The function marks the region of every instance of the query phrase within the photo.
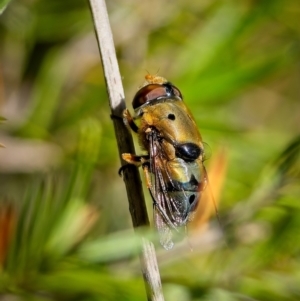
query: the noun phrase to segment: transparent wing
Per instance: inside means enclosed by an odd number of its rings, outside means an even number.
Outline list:
[[[165,221],[162,215],[155,205],[154,207],[154,220],[157,230],[158,231],[161,245],[167,250],[173,248],[174,244],[172,237],[173,237],[173,234],[171,229],[167,222]]]
[[[169,249],[173,247],[173,242],[174,234],[182,233],[182,227],[185,230],[186,223],[190,220],[191,214],[195,209],[200,196],[198,192],[200,185],[193,173],[198,173],[198,165],[196,164],[187,163],[183,160],[178,163],[171,162],[173,163],[171,170],[166,166],[170,163],[168,160],[164,149],[161,142],[157,136],[154,130],[149,135],[150,148],[149,151],[150,159],[151,185],[149,189],[154,205],[154,222],[159,234],[161,244],[165,249]],[[183,176],[176,180],[174,176],[179,174],[179,175]],[[183,182],[178,181],[183,178]]]

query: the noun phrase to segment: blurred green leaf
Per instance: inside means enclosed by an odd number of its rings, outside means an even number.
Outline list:
[[[23,136],[39,138],[47,137],[48,133],[47,131],[53,118],[54,118],[58,103],[61,90],[66,79],[72,63],[64,54],[57,50],[52,50],[45,60],[37,79],[36,87],[32,94],[32,107],[30,115],[23,127],[20,130],[20,134]],[[57,70],[57,66],[60,66],[60,71]]]
[[[5,10],[7,6],[11,0],[1,0],[0,3],[0,14],[2,14]]]
[[[71,200],[67,206],[66,206],[63,214],[57,222],[52,232],[46,245],[46,253],[50,256],[62,256],[68,252],[89,232],[91,227],[93,226],[98,214],[94,208],[89,207],[81,200]]]
[[[75,269],[70,271],[58,271],[46,276],[43,276],[37,279],[36,285],[43,290],[51,291],[55,294],[60,295],[63,297],[69,294],[74,296],[82,294],[89,296],[95,295],[97,294],[99,298],[106,300],[115,300],[122,296],[122,300],[141,300],[147,296],[145,296],[144,285],[141,279],[129,279],[125,277],[116,277],[116,275],[111,275],[101,272],[101,270],[93,270],[95,271],[81,269],[76,271]]]
[[[146,229],[140,229],[134,232],[130,231],[125,232],[123,231],[111,235],[107,237],[96,240],[83,244],[81,248],[79,248],[78,253],[80,258],[86,261],[95,263],[104,262],[114,261],[138,255],[141,251],[142,245],[141,243],[143,237],[153,241],[155,236],[153,232]]]

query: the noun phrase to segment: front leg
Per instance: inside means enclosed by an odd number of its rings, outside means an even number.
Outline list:
[[[138,133],[138,129],[139,129],[130,113],[128,109],[125,109],[123,112],[123,120],[125,125],[129,128],[136,133]]]
[[[152,186],[151,183],[151,179],[149,169],[149,162],[150,158],[149,155],[145,155],[139,156],[128,153],[123,153],[122,156],[123,160],[125,160],[128,164],[137,166],[138,167],[142,166],[144,173],[147,187],[149,190]],[[127,165],[123,165],[120,169],[118,174],[122,173],[122,172]]]

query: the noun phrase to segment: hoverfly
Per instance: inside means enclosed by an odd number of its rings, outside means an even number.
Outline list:
[[[186,231],[186,224],[191,220],[207,182],[206,172],[203,164],[204,152],[202,139],[191,113],[186,106],[180,91],[163,77],[154,76],[147,74],[146,82],[137,92],[132,102],[135,113],[134,118],[126,108],[123,113],[123,119],[125,124],[137,133],[140,145],[148,154],[139,156],[127,153],[121,154],[126,163],[142,166],[146,179],[146,183],[152,197],[154,206],[154,222],[159,234],[161,245],[166,249],[170,249],[174,246],[173,239],[174,233],[179,232],[183,227]],[[134,121],[139,120],[139,127]]]

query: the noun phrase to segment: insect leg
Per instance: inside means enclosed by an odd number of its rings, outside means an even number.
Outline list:
[[[123,118],[114,114],[110,114],[110,118],[113,119],[119,120],[123,120]]]
[[[123,112],[123,120],[126,126],[130,128],[130,129],[136,133],[138,132],[138,127],[134,121],[134,120],[130,113],[128,109],[125,109]]]
[[[142,166],[144,172],[147,188],[150,190],[152,186],[151,180],[151,176],[149,170],[149,165],[148,161],[147,163],[144,162]]]
[[[140,155],[140,156],[128,153],[123,153],[122,155],[123,161],[124,159],[127,163],[132,164],[138,167],[143,166],[141,165],[150,160],[148,155]]]
[[[118,172],[120,176],[121,176],[124,170],[130,165],[136,165],[134,166],[139,167],[141,166],[150,160],[148,155],[140,156],[135,155],[128,153],[123,153],[122,156],[123,160],[125,160],[128,164],[123,165],[119,170]]]

